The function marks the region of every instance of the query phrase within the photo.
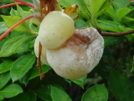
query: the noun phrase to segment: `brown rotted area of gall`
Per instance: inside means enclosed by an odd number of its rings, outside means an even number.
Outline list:
[[[91,41],[89,37],[87,36],[85,36],[80,34],[76,33],[69,39],[60,47],[57,49],[64,49],[65,48],[74,52],[75,55],[76,53],[77,59],[76,58],[77,61],[81,60],[81,57],[83,57],[87,58],[87,56],[86,52],[88,48],[91,43]]]
[[[85,36],[78,33],[74,33],[73,36],[69,39],[61,47],[64,48],[64,47],[67,47],[69,45],[69,46],[75,46],[76,45],[76,46],[79,46],[80,45],[80,46],[84,46],[85,48],[88,48],[89,44],[91,43],[90,38],[88,36]],[[86,47],[85,46],[86,46]]]

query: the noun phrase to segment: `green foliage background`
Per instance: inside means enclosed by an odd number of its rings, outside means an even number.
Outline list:
[[[121,36],[118,37],[104,36],[105,43],[105,47],[102,59],[95,69],[85,77],[75,80],[67,80],[58,76],[49,66],[42,64],[43,69],[43,73],[45,73],[45,78],[40,81],[39,78],[39,72],[36,65],[37,60],[34,54],[33,47],[34,41],[37,35],[35,33],[37,32],[38,28],[30,24],[31,20],[29,20],[14,29],[7,37],[0,41],[0,101],[62,101],[133,101],[134,97],[134,59],[133,61],[134,53],[134,34]],[[98,3],[98,0],[58,0],[63,8],[75,3],[79,5],[80,10],[79,14],[79,18],[75,22],[77,28],[84,28],[88,27],[90,23],[96,27],[100,27],[102,31],[107,32],[121,32],[130,30],[134,29],[134,8],[130,0],[114,0],[109,6],[108,2],[111,0],[100,0]],[[30,15],[29,8],[23,5],[21,6],[16,6],[4,8],[0,9],[0,14],[2,15],[0,19],[0,35],[4,32],[16,22]],[[14,2],[11,0],[0,0],[0,5]],[[86,3],[90,4],[94,7],[94,11],[89,10],[91,9]],[[23,0],[27,2],[32,0]]]

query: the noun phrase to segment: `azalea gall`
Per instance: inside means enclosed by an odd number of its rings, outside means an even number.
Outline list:
[[[97,30],[91,27],[90,28],[84,29],[76,29],[74,35],[67,41],[66,41],[62,47],[54,50],[48,49],[46,50],[46,54],[47,60],[49,64],[58,75],[67,79],[78,79],[86,75],[94,69],[99,62],[102,56],[104,47],[104,42],[103,37],[99,34]]]
[[[38,35],[40,43],[41,41],[42,46],[48,49],[54,49],[59,47],[60,46],[66,41],[73,35],[75,29],[74,24],[74,23],[73,19],[66,14],[61,11],[53,11],[51,12],[47,15],[45,17],[42,21],[40,25],[39,31],[39,35]]]

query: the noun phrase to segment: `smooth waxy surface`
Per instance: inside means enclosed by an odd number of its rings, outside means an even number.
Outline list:
[[[75,28],[74,27],[74,23],[72,19],[73,18],[71,18],[66,14],[60,11],[54,11],[52,12],[51,12],[45,17],[41,23],[39,31],[39,35],[38,36],[40,41],[43,46],[44,47],[48,49],[53,49],[58,47],[62,45],[65,41],[71,37],[74,33]]]

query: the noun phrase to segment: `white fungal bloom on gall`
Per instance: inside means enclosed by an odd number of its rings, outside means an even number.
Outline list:
[[[90,28],[84,29],[76,29],[75,34],[66,42],[64,46],[58,49],[54,50],[47,49],[46,51],[47,53],[47,59],[49,64],[54,70],[57,74],[67,79],[77,79],[82,77],[89,73],[99,62],[102,56],[103,52],[104,41],[102,37],[98,32],[97,30],[91,27]]]

